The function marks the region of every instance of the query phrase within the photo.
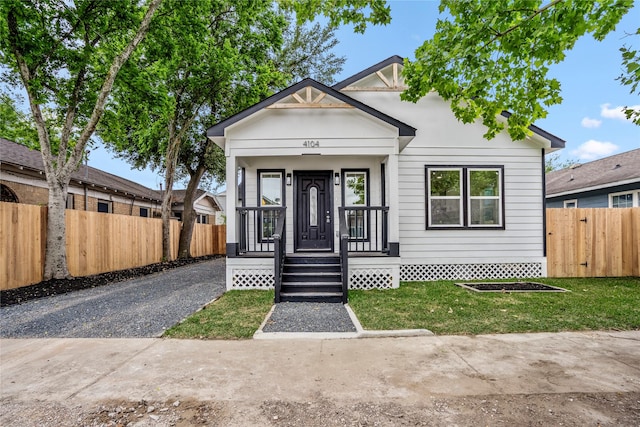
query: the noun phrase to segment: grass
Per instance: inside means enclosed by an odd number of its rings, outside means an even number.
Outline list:
[[[374,330],[407,329],[428,329],[437,334],[470,334],[573,331],[586,330],[631,330],[640,329],[640,278],[606,278],[544,279],[534,280],[543,283],[572,291],[565,293],[476,293],[454,285],[453,281],[403,283],[398,290],[350,291],[349,303],[364,328]]]
[[[250,339],[267,315],[272,306],[274,297],[273,291],[253,290],[233,290],[225,293],[222,297],[166,331],[163,337],[176,338],[219,339]]]
[[[399,289],[389,290],[349,291],[349,303],[364,328],[371,330],[428,329],[437,334],[469,334],[547,332],[591,330],[640,330],[640,278],[625,278],[534,279],[535,281],[571,290],[565,293],[476,293],[454,285],[452,281],[402,283]],[[228,291],[216,301],[165,332],[164,337],[207,339],[250,339],[265,318],[273,303],[274,291],[252,290]]]

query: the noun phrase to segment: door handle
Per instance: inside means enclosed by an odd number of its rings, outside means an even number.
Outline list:
[[[326,215],[326,222],[329,223],[331,222],[331,218],[330,215]]]

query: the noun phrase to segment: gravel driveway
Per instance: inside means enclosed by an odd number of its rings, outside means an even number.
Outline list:
[[[142,277],[108,285],[30,301],[0,309],[0,338],[74,337],[79,338],[140,337],[158,337],[166,330],[225,292],[225,258],[219,258],[189,265]]]

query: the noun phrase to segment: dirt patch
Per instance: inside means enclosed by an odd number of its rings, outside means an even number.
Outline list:
[[[482,292],[566,292],[566,289],[543,284],[542,283],[523,281],[518,282],[499,282],[471,283],[456,283],[456,285],[473,291]]]
[[[214,259],[222,257],[219,255],[201,257],[185,259],[181,259],[165,262],[124,270],[109,272],[96,275],[80,277],[76,277],[68,279],[54,279],[23,287],[14,289],[0,291],[0,307],[8,306],[25,302],[31,300],[75,291],[84,289],[97,287],[168,270],[179,267],[191,264]]]
[[[541,426],[551,425],[574,426],[637,426],[640,421],[640,392],[626,393],[586,393],[467,396],[463,397],[427,396],[419,404],[409,405],[403,402],[377,402],[367,401],[337,402],[321,397],[308,402],[299,402],[275,400],[262,402],[248,402],[228,400],[215,402],[204,402],[192,400],[173,400],[165,402],[127,401],[114,401],[75,405],[52,402],[18,402],[4,398],[0,403],[3,409],[0,419],[1,425],[42,426],[119,426],[154,427],[221,426],[343,427],[350,426],[416,426],[455,425],[459,426],[498,425]]]

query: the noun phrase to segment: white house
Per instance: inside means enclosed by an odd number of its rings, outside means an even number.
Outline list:
[[[483,138],[483,124],[463,124],[454,117],[447,102],[432,92],[415,104],[399,100],[405,86],[401,75],[403,59],[395,55],[331,87],[308,78],[211,127],[206,135],[224,149],[227,160],[227,288],[276,288],[276,301],[314,299],[321,293],[346,302],[348,288],[368,289],[398,287],[400,281],[491,278],[537,277],[546,276],[544,201],[544,153],[564,147],[564,141],[532,125],[532,136],[524,141],[513,142],[505,131],[490,142]]]

